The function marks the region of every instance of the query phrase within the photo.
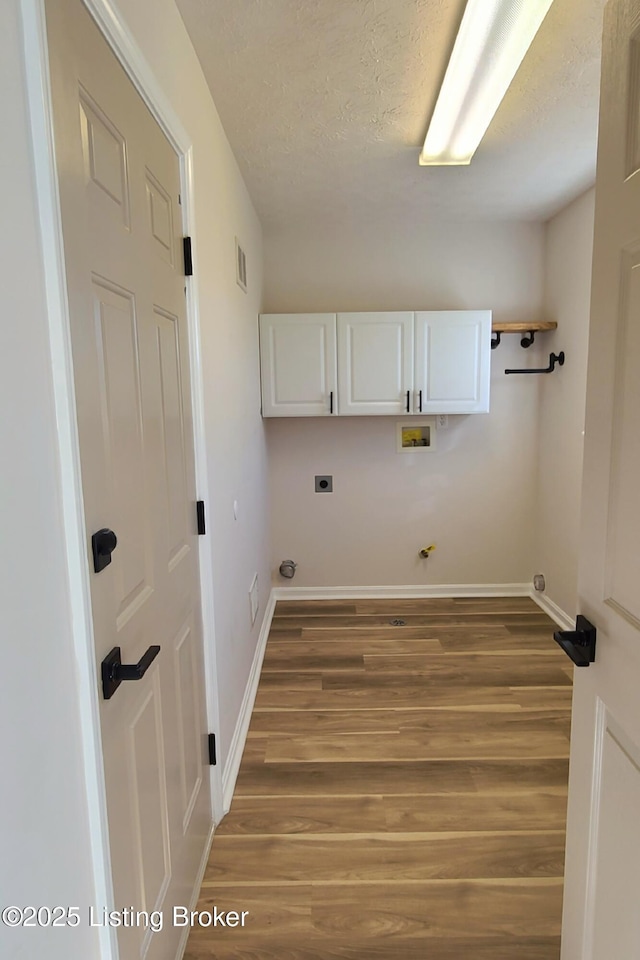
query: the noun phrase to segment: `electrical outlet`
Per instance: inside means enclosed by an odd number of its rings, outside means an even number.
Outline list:
[[[315,475],[315,493],[333,493],[333,477],[330,475]]]
[[[436,414],[436,424],[438,429],[447,429],[449,424],[448,419],[448,415],[444,414]]]
[[[255,573],[249,592],[251,619],[251,624],[254,624],[256,619],[259,607],[258,575]]]

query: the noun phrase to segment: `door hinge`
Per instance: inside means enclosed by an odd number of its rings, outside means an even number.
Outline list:
[[[206,531],[205,512],[205,503],[202,499],[196,502],[197,514],[197,531],[198,535],[205,535]]]
[[[209,762],[210,765],[217,765],[216,748],[216,735],[211,732],[208,736],[208,740]]]
[[[188,236],[183,237],[184,272],[185,276],[193,276],[192,251],[191,238]]]

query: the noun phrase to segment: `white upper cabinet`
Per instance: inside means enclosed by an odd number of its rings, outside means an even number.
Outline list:
[[[263,417],[328,416],[337,412],[336,384],[337,376],[336,345],[336,314],[273,314],[260,316],[260,339]]]
[[[368,313],[338,313],[337,318],[338,344],[338,381],[339,413],[343,415],[399,415],[410,412],[413,387],[413,354],[414,312],[372,312]]]
[[[326,314],[268,314],[260,316],[260,339],[263,417],[354,415],[460,414],[489,412],[491,340],[491,311],[426,311],[422,312],[378,312]]]
[[[415,412],[460,414],[489,412],[491,337],[492,311],[425,311],[415,313],[416,348],[415,353]]]

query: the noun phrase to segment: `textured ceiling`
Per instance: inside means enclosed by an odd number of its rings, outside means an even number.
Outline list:
[[[232,146],[263,225],[270,231],[293,222],[368,223],[379,229],[402,220],[424,222],[426,218],[546,219],[593,182],[595,168],[601,28],[604,0],[555,0],[470,167],[419,168],[418,155],[464,7],[464,0],[177,0]]]

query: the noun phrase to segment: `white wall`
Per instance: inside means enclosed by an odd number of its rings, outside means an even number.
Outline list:
[[[0,162],[5,189],[0,267],[3,310],[0,361],[1,418],[2,574],[0,582],[3,693],[0,699],[0,728],[3,732],[0,843],[0,900],[3,904],[80,905],[84,918],[97,897],[93,888],[87,788],[82,758],[79,666],[74,653],[72,611],[64,560],[65,542],[57,425],[53,397],[52,364],[26,99],[19,0],[5,0],[0,6],[0,99],[4,144]],[[268,592],[266,461],[263,428],[259,413],[257,318],[261,296],[261,230],[173,0],[122,0],[121,5],[131,30],[193,141],[197,214],[195,232],[206,405],[206,433],[212,501],[209,505],[209,539],[213,558],[221,729],[221,753],[224,760],[243,696]],[[83,923],[79,930],[10,930],[0,924],[0,953],[3,957],[78,960],[99,956],[96,932]],[[248,253],[249,292],[246,296],[235,283],[235,235]],[[261,611],[252,629],[247,592],[255,570],[262,584]],[[239,501],[239,520],[233,521],[232,500]]]
[[[574,620],[576,612],[577,594],[578,554],[584,430],[595,191],[591,189],[567,207],[546,225],[545,293],[544,300],[545,316],[558,322],[558,330],[545,341],[554,352],[565,350],[566,362],[559,376],[545,377],[541,386],[539,421],[540,434],[538,520],[536,527],[535,564],[546,580],[546,596]]]
[[[262,293],[262,251],[261,228],[224,133],[191,42],[173,0],[119,0],[119,8],[171,104],[193,142],[196,216],[195,231],[206,411],[206,435],[212,502],[208,504],[209,540],[213,556],[218,683],[220,694],[220,748],[224,764],[240,707],[269,591],[266,456],[260,411],[257,321]],[[238,237],[247,255],[248,295],[236,284],[234,236]],[[255,626],[251,629],[248,591],[255,571],[261,585],[261,606]],[[233,499],[238,501],[238,520],[233,517]]]
[[[508,336],[493,354],[491,414],[450,418],[448,431],[438,431],[437,450],[428,454],[396,454],[394,418],[296,419],[267,421],[272,531],[271,571],[278,585],[317,586],[526,582],[532,577],[537,473],[538,377],[504,377],[504,367],[537,366],[541,348],[521,349],[518,337]],[[265,236],[265,312],[349,310],[492,308],[496,320],[527,321],[542,316],[544,227],[538,223],[429,223],[416,235],[400,225],[392,229],[356,229],[347,223],[333,230],[316,225]],[[334,474],[334,494],[314,494],[312,481],[316,473]],[[294,581],[283,581],[276,572],[281,560],[289,557],[300,563]],[[435,541],[438,547],[429,561],[418,560],[419,548]]]
[[[87,805],[85,792],[70,601],[64,561],[64,531],[45,297],[23,74],[18,0],[3,0],[0,11],[0,113],[5,147],[0,153],[0,174],[5,185],[0,260],[0,288],[2,292],[2,343],[0,351],[0,457],[2,573],[0,577],[0,640],[2,652],[0,818],[0,900],[3,905],[59,905],[86,908],[94,901]],[[50,960],[97,957],[96,931],[84,924],[78,929],[14,930],[0,924],[0,954],[4,958],[46,957]]]

